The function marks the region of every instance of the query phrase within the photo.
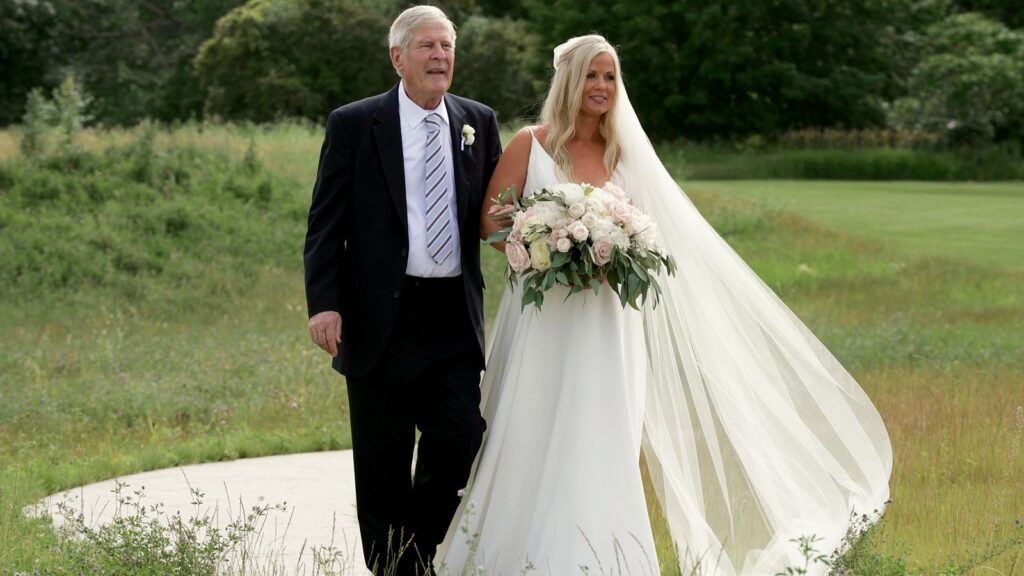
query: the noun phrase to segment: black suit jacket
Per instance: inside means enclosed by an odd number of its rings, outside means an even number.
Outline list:
[[[363,377],[374,367],[385,347],[397,315],[408,255],[407,209],[398,96],[399,84],[388,92],[337,108],[328,118],[309,215],[304,257],[307,305],[310,317],[322,311],[338,311],[342,317],[342,343],[333,367],[351,377]],[[481,369],[483,365],[483,279],[480,268],[479,216],[488,183],[502,151],[494,110],[474,101],[449,94],[444,97],[450,123],[458,224],[461,241],[462,277],[468,310],[479,343]],[[460,148],[463,126],[468,124],[476,130],[475,143]]]

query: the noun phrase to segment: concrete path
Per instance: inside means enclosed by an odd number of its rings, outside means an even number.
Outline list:
[[[179,511],[186,520],[197,515],[192,489],[205,493],[197,516],[209,515],[222,527],[260,504],[283,504],[286,509],[268,512],[258,536],[250,539],[233,562],[237,570],[245,564],[245,574],[300,575],[326,572],[316,568],[315,554],[330,559],[329,567],[335,573],[362,576],[369,573],[364,569],[355,510],[354,482],[351,450],[265,457],[186,466],[136,474],[89,485],[48,497],[39,507],[61,525],[65,519],[57,504],[64,502],[83,515],[89,525],[105,524],[113,518],[118,506],[114,491],[117,482],[126,483],[121,495],[134,497],[134,490],[142,490],[142,505],[162,504],[164,514],[168,517]]]

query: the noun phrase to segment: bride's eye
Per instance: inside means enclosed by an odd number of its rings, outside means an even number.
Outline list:
[[[593,72],[588,72],[587,76],[585,77],[588,79],[592,79],[596,78],[596,74]]]

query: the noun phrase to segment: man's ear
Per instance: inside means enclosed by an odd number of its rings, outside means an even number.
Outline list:
[[[402,50],[398,47],[390,47],[390,57],[392,65],[395,69],[400,71],[403,64],[402,57]]]

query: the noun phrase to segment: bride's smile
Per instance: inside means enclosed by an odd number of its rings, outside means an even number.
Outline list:
[[[615,78],[616,70],[614,61],[610,55],[602,53],[594,58],[587,73],[585,82],[583,86],[583,98],[580,113],[589,116],[600,116],[608,112],[612,107],[616,90]]]

